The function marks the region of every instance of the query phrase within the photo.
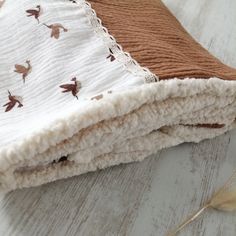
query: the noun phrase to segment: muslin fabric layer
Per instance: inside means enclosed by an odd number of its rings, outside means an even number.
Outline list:
[[[36,1],[24,0],[6,0],[0,11],[0,183],[0,190],[7,191],[18,188],[34,186],[59,179],[118,164],[141,160],[160,149],[186,142],[197,142],[207,138],[212,138],[234,128],[236,124],[236,71],[224,65],[212,56],[191,38],[160,1],[113,1],[91,1],[92,5],[104,22],[105,28],[88,2],[81,0],[76,1],[62,0],[40,0]],[[115,37],[108,33],[107,28]]]
[[[196,78],[209,78],[214,76],[226,80],[236,80],[236,70],[223,64],[206,50],[191,37],[161,1],[157,0],[95,0],[91,0],[92,6],[96,11],[98,15],[102,20],[104,25],[123,47],[126,51],[130,52],[135,59],[142,65],[148,67],[154,73],[158,75],[160,79],[168,79],[176,77],[181,78],[191,77]]]

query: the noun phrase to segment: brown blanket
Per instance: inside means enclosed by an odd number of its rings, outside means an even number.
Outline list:
[[[6,0],[0,11],[0,174],[0,191],[7,191],[18,188],[34,186],[56,180],[123,163],[142,160],[160,149],[186,142],[198,142],[207,138],[213,138],[236,127],[236,70],[223,64],[204,49],[187,33],[176,19],[159,0],[90,0],[95,12],[85,0],[43,0],[38,1],[22,0]],[[97,18],[95,11],[101,19]]]
[[[160,0],[90,0],[99,17],[102,19],[103,23],[109,30],[109,31],[123,47],[125,51],[130,52],[133,57],[143,66],[148,67],[151,71],[159,76],[160,80],[166,79],[170,79],[175,77],[182,78],[192,77],[197,78],[204,78],[217,77],[226,80],[236,80],[236,70],[225,65],[213,56],[191,37],[166,7]]]

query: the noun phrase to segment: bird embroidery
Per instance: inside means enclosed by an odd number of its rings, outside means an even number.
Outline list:
[[[8,93],[9,102],[2,106],[5,107],[6,107],[5,112],[7,112],[11,110],[17,103],[19,105],[16,107],[21,107],[23,106],[22,101],[22,97],[18,96],[12,96],[9,90]]]
[[[28,60],[26,61],[27,67],[24,67],[26,66],[16,64],[15,67],[14,73],[15,72],[21,74],[22,74],[22,78],[24,83],[25,83],[25,80],[27,76],[28,76],[32,69],[32,67],[30,63],[30,60]]]
[[[3,5],[5,0],[0,0],[0,9]]]
[[[26,10],[26,13],[28,13],[27,17],[29,17],[34,16],[35,18],[38,22],[39,24],[39,18],[41,10],[41,9],[40,5],[38,5],[36,6],[37,10],[36,9],[32,9]]]
[[[56,23],[57,24],[50,24],[52,25],[43,24],[50,29],[51,29],[51,37],[57,39],[60,37],[60,29],[61,29],[65,32],[66,32],[69,30],[67,29],[60,24]]]
[[[74,84],[67,84],[59,85],[61,86],[59,87],[65,89],[62,92],[62,93],[71,92],[73,96],[74,96],[78,99],[77,93],[78,93],[81,88],[81,84],[76,78],[77,77],[75,77],[70,80],[74,82]]]
[[[112,50],[110,49],[109,48],[110,54],[107,58],[108,60],[109,58],[112,63],[115,59],[115,55],[114,57]]]
[[[92,100],[99,100],[103,98],[103,94],[101,94],[96,96],[95,96],[90,99]]]

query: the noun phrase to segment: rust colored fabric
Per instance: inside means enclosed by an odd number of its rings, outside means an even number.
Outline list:
[[[90,0],[90,2],[103,22],[104,26],[108,28],[110,33],[117,39],[118,43],[122,45],[125,51],[130,52],[133,57],[143,66],[147,67],[154,73],[159,75],[160,79],[167,79],[175,77],[182,78],[190,77],[197,78],[203,78],[218,77],[225,80],[236,80],[236,70],[225,65],[213,56],[192,38],[164,5],[161,1],[157,0]]]

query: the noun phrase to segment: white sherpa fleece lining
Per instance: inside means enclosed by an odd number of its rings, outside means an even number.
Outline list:
[[[0,167],[0,190],[5,191],[17,188],[33,186],[71,176],[122,163],[140,160],[162,148],[172,146],[184,142],[198,142],[206,138],[211,138],[221,134],[235,127],[236,107],[236,81],[224,81],[219,78],[203,79],[187,78],[183,80],[175,78],[169,80],[154,82],[158,80],[158,76],[153,75],[149,70],[141,67],[127,54],[123,52],[121,48],[102,26],[89,4],[82,0],[77,1],[77,4],[66,0],[40,0],[36,1],[26,0],[15,1],[7,0],[0,11]],[[62,93],[61,84],[68,84],[74,76],[82,85],[77,95],[78,99],[70,93]],[[6,113],[3,105],[8,102],[9,90],[14,96],[21,96],[23,107],[16,106]],[[32,67],[24,83],[20,74],[14,71],[16,64],[23,64],[29,59]],[[67,31],[60,30],[60,37],[56,39],[50,36],[51,30],[43,24],[50,25],[58,23],[62,25]],[[39,23],[32,17],[27,17],[26,9],[35,9],[36,5],[40,5],[42,11],[39,17]],[[206,123],[211,124],[226,124],[223,128],[212,129],[196,127],[193,125]],[[57,162],[62,156],[67,156],[67,161]],[[109,57],[111,52],[116,59],[112,62]],[[91,99],[98,95],[100,99]]]

